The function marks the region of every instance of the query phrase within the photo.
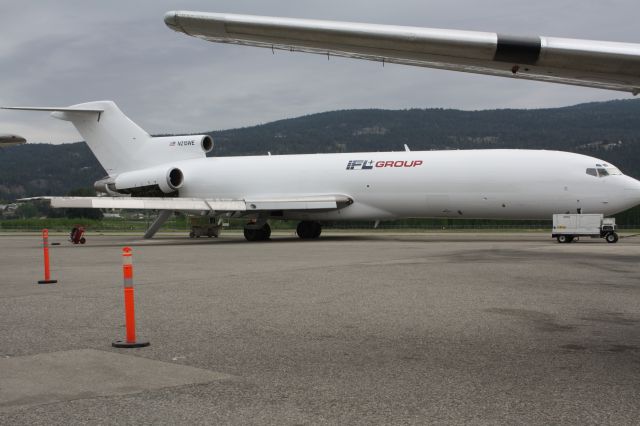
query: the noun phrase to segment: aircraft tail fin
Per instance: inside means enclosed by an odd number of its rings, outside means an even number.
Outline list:
[[[69,121],[75,126],[110,177],[125,172],[143,169],[182,160],[204,158],[213,147],[213,141],[209,135],[193,135],[153,137],[127,117],[113,101],[96,101],[65,107],[1,107],[5,109],[35,111],[49,111],[54,118]]]
[[[112,101],[96,101],[65,107],[3,107],[6,109],[36,111],[50,111],[54,118],[69,121],[73,124],[84,139],[93,153],[109,175],[117,174],[126,171],[137,169],[144,165],[145,159],[143,152],[149,143],[151,136],[127,117]]]

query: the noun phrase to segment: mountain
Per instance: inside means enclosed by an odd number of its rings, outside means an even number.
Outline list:
[[[28,144],[0,149],[0,200],[11,201],[17,198],[42,195],[66,195],[70,190],[94,186],[93,182],[105,176],[104,170],[97,161],[95,157],[84,142],[77,143],[56,145],[44,144]]]
[[[353,152],[402,150],[405,143],[413,150],[510,148],[562,150],[596,156],[619,167],[627,174],[640,179],[640,99],[583,104],[564,108],[524,110],[503,109],[478,111],[465,111],[446,109],[381,110],[377,109],[333,111],[283,120],[257,126],[230,130],[210,132],[216,143],[211,154],[217,156],[308,153]],[[29,144],[0,150],[0,199],[9,200],[25,196],[65,194],[72,189],[90,186],[106,174],[84,143],[57,145]]]

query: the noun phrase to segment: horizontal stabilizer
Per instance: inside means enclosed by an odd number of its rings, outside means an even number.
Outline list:
[[[84,109],[69,107],[0,107],[0,109],[15,110],[33,111],[52,112],[63,112],[86,113],[100,113],[105,111],[102,109]]]

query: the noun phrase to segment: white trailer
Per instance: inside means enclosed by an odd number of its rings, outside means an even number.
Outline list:
[[[571,243],[576,237],[587,236],[593,238],[603,238],[609,243],[616,243],[619,238],[616,232],[615,218],[606,218],[601,214],[553,214],[553,223],[552,238],[556,238],[559,243]]]

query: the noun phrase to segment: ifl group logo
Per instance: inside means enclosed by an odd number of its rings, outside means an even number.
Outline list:
[[[423,160],[417,160],[405,161],[401,160],[393,161],[384,161],[364,160],[351,160],[347,162],[346,170],[368,170],[376,168],[385,168],[389,167],[394,168],[409,168],[418,167],[423,164]]]

